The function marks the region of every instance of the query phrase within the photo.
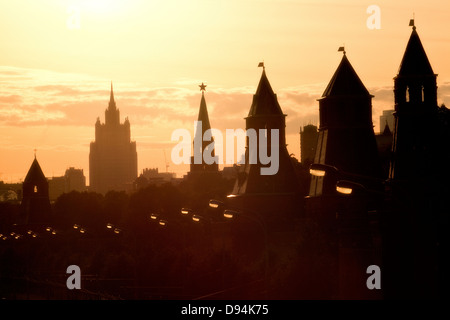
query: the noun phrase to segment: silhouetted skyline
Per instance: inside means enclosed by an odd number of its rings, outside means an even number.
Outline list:
[[[239,93],[251,100],[243,117],[238,117],[241,111],[229,99],[225,110],[205,97],[206,81],[200,83],[201,98],[197,89],[197,111],[193,114],[172,108],[173,115],[158,104],[153,123],[178,123],[182,128],[167,127],[171,141],[195,149],[193,155],[182,148],[170,153],[173,163],[180,149],[191,162],[189,175],[179,180],[171,180],[163,140],[156,140],[164,156],[166,176],[158,175],[158,168],[146,170],[136,179],[139,140],[132,137],[134,126],[127,109],[123,125],[112,84],[104,124],[98,115],[90,146],[90,166],[91,190],[66,192],[50,202],[49,184],[36,154],[22,186],[22,199],[0,202],[0,294],[7,299],[59,298],[78,299],[85,297],[115,299],[271,299],[388,299],[443,298],[448,296],[449,212],[450,110],[439,102],[435,70],[441,69],[430,62],[428,45],[422,46],[414,19],[409,24],[412,30],[399,56],[404,56],[393,80],[393,97],[387,110],[393,110],[394,124],[392,132],[385,117],[374,116],[373,100],[375,92],[367,87],[346,46],[340,46],[333,52],[341,58],[339,64],[326,66],[333,72],[314,108],[319,116],[314,158],[302,163],[289,150],[288,132],[293,129],[298,142],[298,126],[291,128],[300,118],[289,103],[283,104],[269,80],[267,62],[259,62],[262,72],[258,84],[251,94]],[[233,166],[234,175],[219,171],[216,164],[207,163],[221,152],[210,152],[208,132],[218,121],[220,128],[246,127],[245,163]],[[192,136],[182,121],[183,117],[204,125]],[[74,272],[61,287],[65,270]],[[378,119],[385,120],[377,131],[373,126]],[[222,117],[212,118],[210,105]],[[216,94],[226,100],[227,96],[218,88]],[[215,144],[223,139],[220,133],[214,137]],[[76,279],[78,286],[71,286],[69,279]],[[154,95],[146,102],[157,100],[160,96]],[[68,29],[80,29],[76,22]],[[60,114],[56,112],[52,116],[55,121]],[[174,94],[167,89],[166,98]],[[157,129],[147,125],[148,132]]]
[[[23,5],[19,2],[1,4],[6,32],[0,35],[0,48],[3,53],[0,59],[0,127],[1,137],[0,180],[11,182],[22,181],[36,148],[47,176],[61,176],[68,167],[82,168],[89,179],[87,146],[93,138],[92,122],[103,110],[109,91],[106,87],[112,79],[117,85],[116,98],[121,101],[121,110],[128,115],[133,126],[132,139],[136,142],[139,155],[138,174],[144,169],[156,167],[165,172],[164,150],[168,153],[173,144],[170,140],[170,132],[177,128],[192,129],[193,120],[198,110],[197,85],[203,82],[208,85],[209,118],[218,129],[241,128],[259,77],[257,63],[264,60],[283,110],[288,114],[286,132],[289,152],[300,158],[298,131],[300,126],[310,123],[318,125],[317,101],[340,58],[336,48],[343,45],[369,91],[373,94],[373,116],[376,120],[384,110],[392,109],[393,86],[391,79],[396,73],[408,33],[405,23],[414,13],[423,38],[427,40],[430,61],[438,71],[439,103],[446,102],[450,75],[446,61],[449,44],[442,32],[449,22],[442,15],[447,5],[437,1],[431,3],[378,1],[381,12],[381,29],[370,30],[366,24],[368,18],[367,5],[344,2],[321,1],[306,4],[299,1],[278,3],[229,1],[219,5],[196,0],[185,8],[174,5],[173,1],[151,3],[90,1],[75,3],[70,8],[65,4],[42,2]],[[189,166],[172,166],[168,168],[180,176],[189,171]],[[79,29],[73,20],[75,9],[79,9]],[[374,121],[375,131],[378,132],[378,121]],[[41,41],[35,41],[37,31]],[[271,19],[270,26],[263,23]]]

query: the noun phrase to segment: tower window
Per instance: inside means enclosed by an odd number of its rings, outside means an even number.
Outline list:
[[[410,101],[409,92],[409,87],[407,87],[406,90],[406,102],[409,102]]]
[[[39,192],[38,191],[38,189],[37,185],[35,185],[33,191],[35,193]]]
[[[424,102],[425,93],[424,92],[424,88],[425,87],[421,86],[421,102]]]

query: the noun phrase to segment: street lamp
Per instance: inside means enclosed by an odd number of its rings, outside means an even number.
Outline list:
[[[36,233],[32,230],[31,229],[27,231],[27,234],[33,238],[36,238],[37,237],[37,233]],[[1,233],[0,235],[0,239],[2,237]]]
[[[334,173],[338,172],[338,169],[335,167],[330,165],[314,163],[310,165],[310,169],[309,171],[311,175],[318,177],[324,177],[327,173],[334,172]]]
[[[336,191],[344,195],[348,195],[352,194],[354,190],[366,190],[366,189],[363,185],[352,181],[344,180],[338,180],[336,184]]]
[[[217,224],[219,223],[215,223],[210,217],[201,216],[203,215],[194,214],[192,217],[192,220],[196,223],[203,223],[207,225],[210,225]]]
[[[225,204],[221,201],[213,199],[209,200],[209,207],[215,209],[219,208],[219,207],[224,205]]]
[[[181,214],[186,216],[192,214],[193,212],[193,210],[188,208],[182,208],[180,212],[181,212]]]
[[[386,180],[373,176],[368,176],[354,173],[346,172],[340,170],[336,167],[331,165],[314,163],[310,167],[310,174],[315,177],[321,177],[330,176],[332,180],[336,183],[334,187],[337,192],[344,195],[349,195],[353,194],[356,190],[369,192],[373,190],[376,193],[382,193],[374,189],[379,189]],[[370,186],[369,190],[367,186]]]
[[[237,214],[238,216],[238,212],[236,211],[227,209],[227,210],[224,211],[223,216],[228,219],[233,219]]]
[[[49,226],[46,228],[46,231],[52,234],[53,235],[55,235],[57,233],[55,229]]]
[[[158,215],[153,213],[150,215],[150,218],[153,220],[157,220],[158,219]]]

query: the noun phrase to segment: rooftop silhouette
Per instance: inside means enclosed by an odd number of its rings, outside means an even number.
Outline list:
[[[254,95],[251,107],[248,114],[248,117],[254,116],[265,115],[263,116],[272,115],[284,115],[279,104],[277,97],[272,88],[267,77],[266,72],[264,68],[256,91]]]
[[[406,76],[413,75],[434,75],[432,68],[422,44],[418,34],[415,26],[414,26],[405,50],[399,69],[398,74]]]
[[[338,96],[345,95],[370,95],[368,91],[364,85],[349,61],[346,54],[344,53],[341,61],[325,90],[322,95],[322,97]]]

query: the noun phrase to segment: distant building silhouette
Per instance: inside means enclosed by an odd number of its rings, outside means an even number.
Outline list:
[[[49,196],[51,202],[55,201],[58,197],[64,193],[65,193],[65,179],[64,175],[59,177],[52,177],[47,179],[49,187]]]
[[[317,145],[318,133],[317,126],[310,124],[300,128],[300,135],[301,157],[301,164],[311,164],[314,160]]]
[[[381,118],[385,121],[383,126],[382,124],[383,131],[375,136],[378,148],[378,152],[383,172],[383,178],[387,180],[389,173],[392,154],[392,148],[393,134],[386,118]]]
[[[319,134],[314,163],[324,164],[336,167],[341,172],[380,178],[382,174],[372,120],[372,97],[358,76],[344,52],[342,59],[338,67],[319,101],[319,115],[320,119]],[[325,185],[326,177],[312,177],[311,183],[310,196],[318,196],[323,194],[329,186],[332,192],[335,188],[335,184]]]
[[[76,191],[81,192],[86,190],[86,179],[83,172],[83,169],[78,169],[71,167],[65,171],[65,175],[60,177],[53,177],[48,179],[49,187],[49,196],[51,201],[56,200],[60,195],[64,193],[68,193],[72,191]]]
[[[137,178],[137,161],[136,142],[130,140],[130,123],[127,117],[122,125],[120,122],[120,113],[116,106],[114,98],[112,83],[111,88],[110,99],[108,107],[105,111],[105,122],[103,125],[98,117],[95,126],[95,141],[90,143],[89,168],[89,172],[90,190],[105,194],[108,190],[127,191],[132,190],[133,181]]]
[[[20,219],[20,224],[43,224],[49,220],[51,212],[51,208],[49,196],[49,188],[47,180],[36,158],[35,157],[27,174],[23,183],[22,192],[23,198],[22,196]]]
[[[73,167],[69,167],[65,172],[64,179],[65,177],[65,192],[67,192],[76,191],[81,192],[86,190],[86,178],[84,175],[83,169],[77,169]]]
[[[206,86],[202,83],[199,88],[202,92],[197,122],[201,122],[201,131],[195,130],[194,142],[193,143],[193,156],[191,157],[190,170],[188,174],[189,178],[197,175],[203,175],[209,173],[218,174],[218,163],[215,162],[211,164],[206,163],[203,156],[205,151],[209,154],[209,149],[213,147],[209,145],[215,141],[212,137],[210,141],[204,141],[203,139],[205,131],[210,130],[211,128],[206,102],[204,94]],[[196,153],[201,156],[200,163],[195,163],[194,159]],[[211,156],[214,157],[215,155],[215,149],[211,149]],[[195,141],[199,142],[198,146]]]
[[[258,153],[260,152],[259,143],[261,137],[260,129],[267,129],[266,134],[267,151],[270,152],[272,143],[277,145],[279,157],[278,162],[279,162],[278,173],[271,175],[261,175],[261,168],[270,166],[261,163],[259,155],[256,164],[250,163],[249,136],[247,139],[247,144],[245,156],[245,164],[241,165],[230,199],[238,206],[252,211],[276,213],[277,212],[291,212],[296,210],[295,199],[299,190],[299,182],[295,172],[292,160],[287,150],[285,136],[285,117],[279,104],[276,96],[269,82],[264,67],[256,92],[253,97],[252,105],[246,118],[246,130],[255,129],[257,137]],[[279,133],[279,141],[271,141],[271,130],[277,129]]]
[[[380,115],[379,121],[380,129],[380,133],[383,133],[385,129],[386,124],[392,132],[394,128],[395,123],[394,114],[395,110],[383,110],[382,115]]]
[[[166,183],[170,183],[174,184],[179,182],[179,179],[176,178],[176,174],[172,172],[159,172],[158,168],[145,168],[137,179],[136,184],[137,189],[144,187],[148,185],[160,185]]]

